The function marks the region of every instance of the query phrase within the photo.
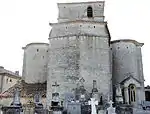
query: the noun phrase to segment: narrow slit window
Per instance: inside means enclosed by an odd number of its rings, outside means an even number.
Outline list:
[[[93,10],[91,6],[90,5],[87,9],[87,14],[88,18],[92,18],[93,16]]]

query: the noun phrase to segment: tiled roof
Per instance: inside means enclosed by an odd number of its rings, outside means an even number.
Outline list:
[[[4,96],[6,93],[8,97],[13,97],[15,88],[17,87],[20,89],[21,95],[20,93],[21,97],[32,97],[38,92],[43,96],[41,97],[46,97],[46,81],[45,83],[41,83],[29,84],[24,82],[24,80],[19,80],[21,81],[17,81],[19,82],[12,87],[7,90],[8,91],[3,92]]]

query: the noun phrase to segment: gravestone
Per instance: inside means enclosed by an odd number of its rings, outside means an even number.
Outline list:
[[[39,114],[43,114],[44,112],[43,105],[41,100],[41,96],[40,93],[37,92],[34,97],[35,109],[35,113]]]
[[[24,108],[24,114],[34,114],[35,112],[35,103],[29,100],[26,104]]]
[[[141,104],[144,110],[150,110],[150,101],[142,101],[142,104]]]
[[[100,110],[99,109],[98,114],[106,114],[106,111],[104,110]]]
[[[123,103],[123,100],[122,91],[119,83],[116,88],[116,102],[119,103]]]
[[[22,106],[20,100],[20,95],[19,88],[16,88],[14,94],[13,101],[10,106],[6,107],[2,107],[3,114],[22,114],[23,111]]]
[[[65,96],[64,103],[63,102],[64,109],[67,109],[67,106],[69,102],[75,101],[75,95],[74,94],[70,92],[67,92],[63,95]]]
[[[89,105],[91,105],[91,114],[97,114],[96,105],[98,105],[98,101],[95,100],[95,98],[91,98],[91,101],[89,101]]]
[[[114,109],[112,105],[113,103],[111,99],[109,103],[110,105],[109,109],[108,107],[107,110],[108,114],[116,114],[115,109],[115,107]]]
[[[67,114],[81,114],[81,103],[77,102],[69,102],[67,106]]]

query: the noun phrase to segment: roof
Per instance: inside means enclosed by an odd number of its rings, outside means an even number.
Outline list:
[[[22,77],[18,75],[20,74],[17,74],[11,71],[4,69],[4,67],[0,66],[0,75],[5,75],[15,78],[20,78]]]
[[[141,83],[141,81],[140,81],[132,76],[133,75],[130,75],[127,77],[122,81],[119,83],[123,83],[132,78],[133,79],[137,81],[139,83]]]
[[[144,88],[146,89],[150,89],[150,86],[148,85]]]
[[[24,47],[22,47],[22,49],[26,49],[28,47],[32,45],[50,45],[47,43],[37,42],[33,42],[28,44]]]
[[[98,3],[105,3],[105,1],[90,1],[88,2],[73,2],[67,3],[69,2],[65,3],[57,3],[58,5],[62,5],[75,4],[80,4],[84,3],[85,4]]]
[[[20,80],[19,82],[18,80],[18,83],[11,87],[9,89],[2,93],[5,97],[7,94],[7,97],[13,97],[15,89],[15,88],[19,88],[21,93],[20,94],[21,97],[32,97],[38,92],[43,96],[41,97],[46,97],[46,92],[47,84],[46,86],[47,83],[46,82],[42,83],[38,83],[32,84],[25,83],[25,81],[24,80]]]
[[[133,43],[137,46],[141,46],[141,47],[145,44],[143,43],[137,42],[136,40],[128,39],[119,39],[121,40],[117,40],[111,41],[111,44],[122,42],[128,42]]]

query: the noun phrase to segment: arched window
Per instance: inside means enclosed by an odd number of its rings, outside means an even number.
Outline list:
[[[89,18],[93,17],[93,10],[91,6],[90,5],[87,9],[87,17]]]
[[[136,101],[136,86],[134,84],[130,84],[128,88],[129,94],[129,102],[131,105],[131,103]]]

